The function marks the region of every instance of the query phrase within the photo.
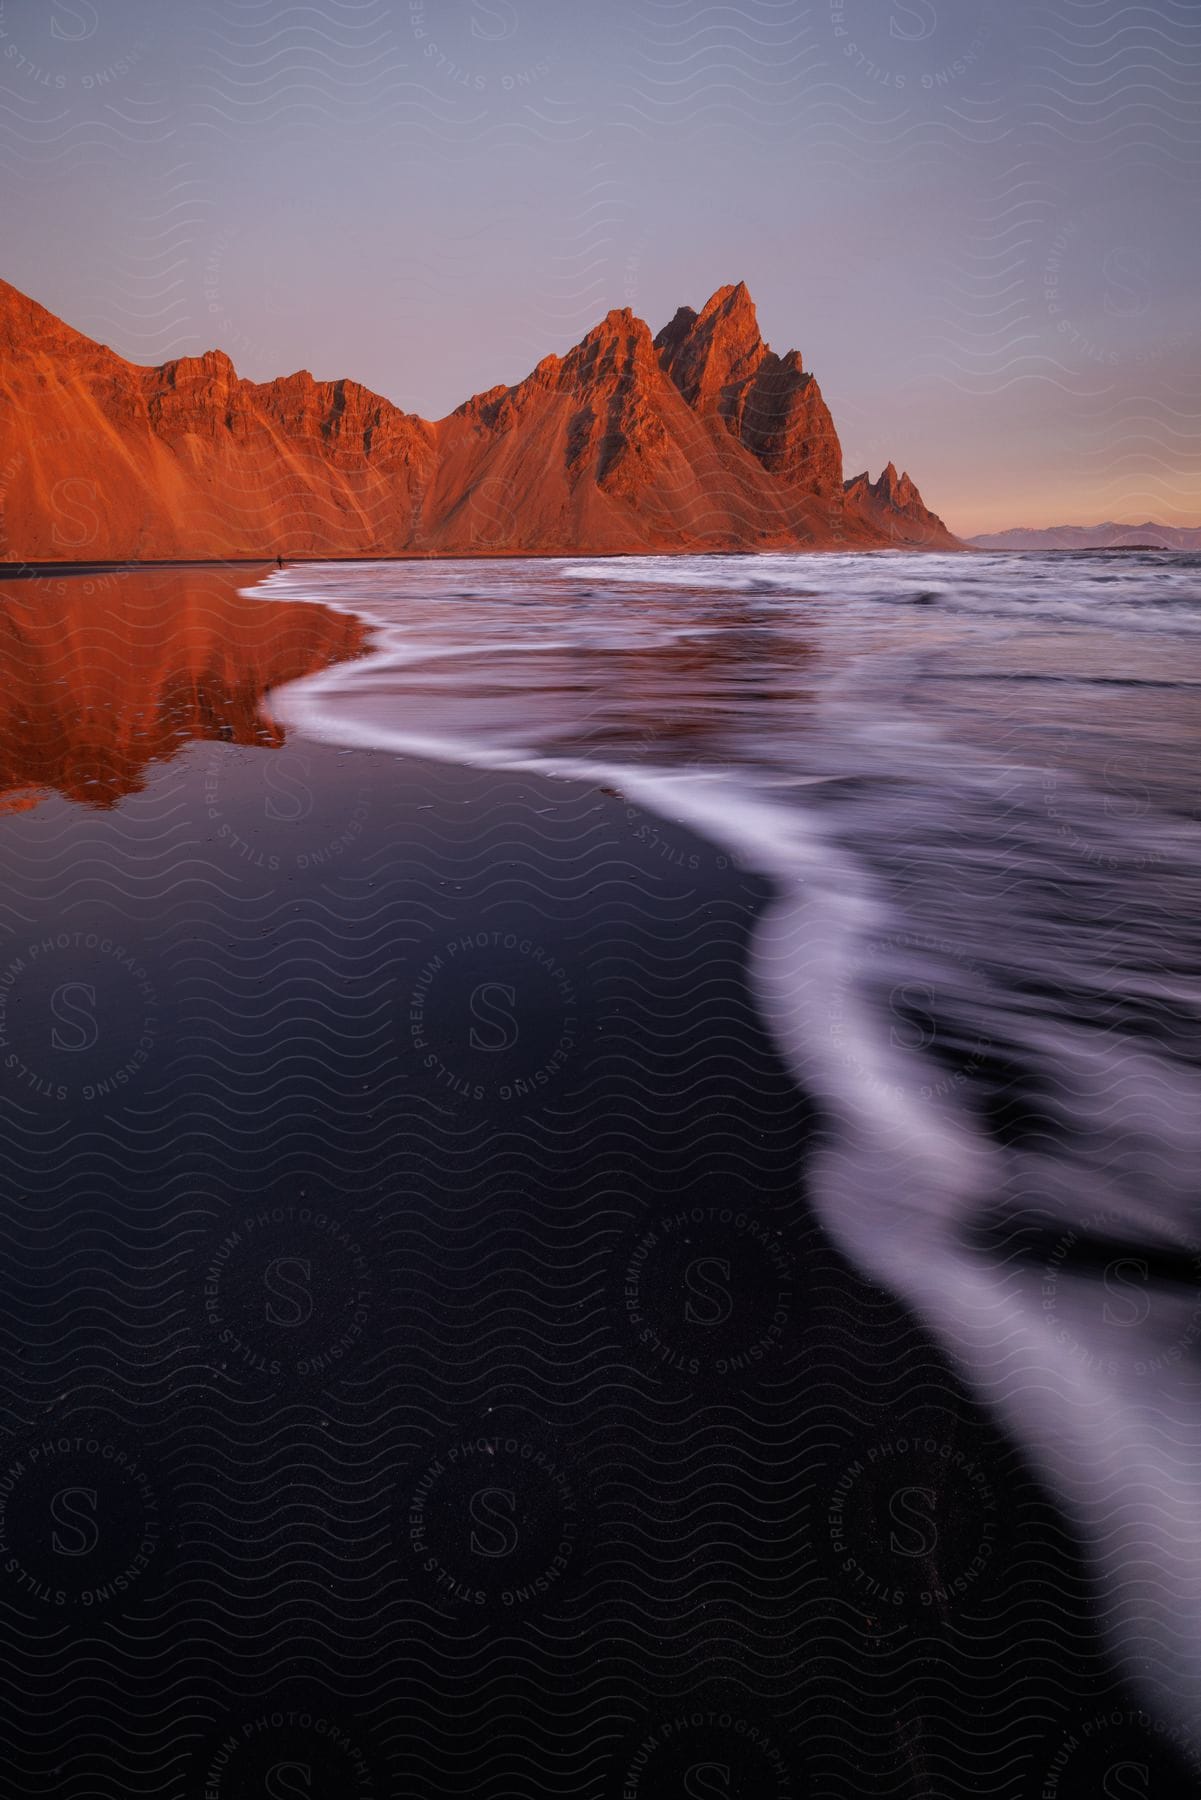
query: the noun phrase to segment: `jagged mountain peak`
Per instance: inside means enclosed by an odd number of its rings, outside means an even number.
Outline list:
[[[862,472],[845,483],[846,502],[864,513],[886,534],[890,542],[899,545],[957,547],[957,543],[938,516],[929,510],[907,472],[898,473],[894,463],[890,460],[875,483],[867,470]]]
[[[7,557],[47,560],[402,553],[640,551],[838,545],[869,548],[895,540],[899,518],[916,541],[954,542],[892,465],[876,485],[843,484],[839,439],[818,385],[795,350],[778,357],[762,340],[751,295],[742,281],[717,288],[699,312],[683,306],[656,337],[628,305],[610,310],[567,354],[545,356],[520,383],[490,387],[435,424],[409,414],[351,380],[316,381],[306,369],[259,384],[242,378],[221,349],[143,369],[76,332],[15,289],[0,282],[0,462],[10,469],[1,521]],[[63,481],[84,476],[96,502],[70,519],[62,515]]]
[[[699,313],[682,307],[654,339],[661,366],[690,407],[702,414],[715,415],[770,474],[811,494],[834,496],[842,492],[841,445],[818,386],[795,349],[779,357],[765,344],[760,333],[755,306],[744,281],[718,288]]]
[[[713,293],[700,312],[698,322],[702,324],[714,323],[720,321],[727,324],[735,324],[758,333],[757,314],[755,304],[744,281],[722,286]]]
[[[681,307],[653,341],[662,365],[690,405],[719,405],[723,390],[736,381],[752,378],[768,353],[759,332],[755,307],[743,282],[716,290],[699,313],[690,307]]]

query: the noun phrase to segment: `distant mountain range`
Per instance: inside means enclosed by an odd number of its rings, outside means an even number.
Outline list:
[[[134,365],[68,326],[14,287],[0,282],[0,561],[608,552],[814,548],[959,547],[904,473],[844,480],[840,441],[818,384],[795,350],[778,357],[763,342],[745,285],[719,288],[700,313],[683,306],[657,337],[628,309],[610,312],[567,356],[548,355],[520,384],[491,388],[435,423],[405,412],[350,380],[316,381],[305,371],[261,384],[239,378],[228,356],[216,350],[149,368]]]
[[[1108,521],[1094,526],[1064,526],[1041,529],[1018,528],[998,533],[979,535],[967,541],[973,546],[985,549],[1014,550],[1045,550],[1100,549],[1130,547],[1149,547],[1183,550],[1201,550],[1201,527],[1173,527],[1149,521],[1142,524],[1122,524]]]

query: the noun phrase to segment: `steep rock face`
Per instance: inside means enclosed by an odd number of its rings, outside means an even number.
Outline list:
[[[517,387],[495,389],[464,404],[452,414],[485,439],[533,425],[539,417],[569,411],[562,472],[568,477],[594,480],[603,492],[632,495],[661,463],[667,439],[656,405],[657,369],[649,329],[627,309],[612,312],[563,358],[548,357]],[[450,420],[442,432],[448,440],[455,434]]]
[[[960,547],[941,519],[927,509],[916,487],[906,473],[899,474],[891,461],[874,484],[866,471],[846,483],[846,499],[848,511],[855,510],[886,535],[888,542],[896,547],[953,548]]]
[[[141,369],[81,335],[0,282],[0,560],[109,560],[263,555],[311,556],[823,547],[870,548],[899,540],[953,542],[912,491],[900,500],[842,479],[840,445],[820,390],[795,351],[779,358],[761,341],[752,301],[743,284],[718,290],[699,314],[683,307],[656,339],[629,309],[612,312],[566,355],[545,357],[522,382],[481,393],[437,424],[415,417],[350,380],[316,381],[306,370],[259,385],[243,379],[221,350]]]
[[[683,306],[653,340],[662,365],[690,406],[700,410],[715,410],[727,417],[739,392],[752,380],[768,352],[761,341],[754,304],[743,282],[718,289],[698,315],[691,307]]]
[[[663,463],[668,438],[656,402],[655,358],[647,326],[627,309],[609,314],[558,366],[556,386],[576,404],[569,429],[568,462],[571,469],[589,473],[604,492],[634,497]]]
[[[545,551],[787,547],[824,540],[831,530],[826,501],[841,516],[841,487],[835,501],[772,477],[709,401],[711,382],[706,378],[697,391],[681,392],[643,322],[625,309],[612,312],[564,357],[547,357],[517,387],[493,389],[467,403],[438,426],[439,472],[426,514],[424,544],[442,551],[464,544]]]
[[[410,541],[432,464],[434,429],[352,382],[316,383],[306,372],[262,385],[240,379],[230,359],[218,350],[148,369],[132,365],[74,331],[9,287],[0,286],[0,560],[107,560],[275,554],[337,555],[392,550]]]
[[[785,536],[790,528],[774,496],[757,493],[758,471],[726,466],[713,441],[663,374],[647,326],[625,309],[612,312],[564,357],[547,357],[515,388],[496,390],[466,404],[438,427],[440,470],[425,522],[430,547],[444,551],[458,544],[470,516],[475,546],[570,551],[579,548],[613,551],[692,547],[754,539],[762,531]]]
[[[792,349],[780,358],[761,341],[754,304],[743,282],[717,290],[699,315],[685,306],[655,338],[662,366],[690,406],[699,413],[715,415],[770,473],[813,494],[836,496],[843,482],[841,448],[831,416],[814,377],[803,368],[800,353]]]
[[[200,357],[178,359],[160,367],[141,371],[141,387],[148,421],[157,435],[168,443],[190,434],[212,438],[223,428],[245,437],[253,418],[253,409],[228,355],[215,349]]]

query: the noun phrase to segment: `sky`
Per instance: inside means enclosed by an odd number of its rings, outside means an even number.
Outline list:
[[[927,502],[959,533],[1113,519],[1201,524],[1201,10],[1195,0],[582,0],[72,0],[0,0],[0,275],[119,353],[146,364],[219,346],[254,380],[308,367],[319,378],[350,376],[429,418],[569,347],[611,307],[630,306],[656,330],[683,303],[699,307],[718,285],[745,279],[772,347],[800,349],[835,414],[849,475],[894,461],[913,475]]]

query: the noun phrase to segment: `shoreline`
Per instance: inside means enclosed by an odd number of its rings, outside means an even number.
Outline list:
[[[67,1432],[89,1404],[135,1439],[166,1519],[201,1491],[227,1536],[243,1517],[211,1455],[214,1430],[243,1464],[240,1486],[259,1510],[242,1530],[248,1554],[271,1554],[282,1443],[338,1535],[327,1645],[347,1713],[366,1717],[381,1691],[429,1761],[424,1695],[462,1665],[460,1630],[506,1634],[525,1619],[569,1683],[548,1689],[539,1663],[513,1677],[540,1751],[578,1732],[593,1763],[611,1752],[573,1697],[591,1682],[634,1719],[646,1688],[671,1694],[681,1666],[728,1653],[729,1612],[698,1621],[691,1587],[678,1591],[678,1522],[651,1502],[651,1531],[628,1532],[629,1493],[692,1491],[699,1459],[712,1521],[696,1579],[753,1592],[768,1566],[780,1600],[740,1626],[772,1734],[804,1746],[833,1708],[868,1707],[883,1769],[914,1750],[879,1672],[885,1659],[919,1644],[928,1674],[918,1750],[929,1756],[957,1725],[952,1677],[968,1645],[980,1697],[971,1730],[990,1746],[1008,1743],[1016,1695],[1027,1716],[1071,1715],[1101,1686],[1126,1698],[1083,1605],[1060,1607],[1061,1669],[1022,1651],[1044,1626],[1047,1581],[1069,1597],[1084,1588],[1071,1537],[1023,1456],[954,1374],[917,1315],[854,1269],[823,1228],[809,1193],[815,1159],[831,1136],[824,1109],[789,1071],[747,975],[750,943],[777,896],[772,878],[719,853],[711,835],[571,770],[490,768],[412,750],[346,747],[309,733],[280,693],[321,675],[265,685],[258,704],[285,727],[279,744],[229,740],[210,702],[222,689],[212,641],[241,669],[251,663],[253,613],[292,612],[260,585],[206,637],[193,667],[208,698],[194,740],[150,761],[116,813],[61,799],[0,819],[12,871],[7,1028],[26,1067],[4,1130],[17,1231],[42,1230],[48,1192],[88,1256],[65,1268],[61,1335],[25,1331],[30,1349],[7,1362],[14,1406]],[[518,1602],[493,1563],[449,1596],[412,1553],[406,1500],[463,1444],[531,1447],[505,1474],[531,1522]],[[996,1547],[976,1574],[962,1575],[977,1540],[952,1538],[921,1580],[880,1552],[878,1479],[896,1467]],[[135,1688],[150,1723],[166,1716],[181,1681],[218,1715],[228,1700],[209,1653],[216,1631],[242,1629],[224,1587],[198,1585],[161,1680]],[[37,1009],[47,981],[76,994],[89,982],[104,1007],[95,1044],[55,1046]],[[631,1593],[664,1595],[635,1661],[612,1647],[614,1549],[628,1546]],[[361,1487],[375,1468],[397,1470],[398,1528],[380,1547],[345,1477],[348,1458]],[[195,586],[199,619],[243,576],[138,577],[171,618]],[[64,1200],[45,1151],[50,1130],[96,1146],[85,1195]],[[147,1353],[133,1368],[101,1361],[112,1327],[96,1293],[135,1306]],[[133,1604],[176,1590],[193,1548],[165,1531]],[[115,580],[75,611],[97,644],[112,643],[129,598]],[[61,708],[63,639],[42,596],[27,587],[21,600],[51,653],[45,690]],[[432,1620],[426,1663],[354,1661],[368,1638],[401,1642]],[[163,625],[145,622],[170,727],[186,721],[190,687],[160,680]],[[46,1309],[16,1262],[4,1297],[16,1332]],[[262,1305],[263,1270],[300,1282],[311,1312]],[[312,1590],[285,1585],[278,1605],[287,1630],[309,1629]],[[438,1528],[459,1531],[472,1491],[442,1480]],[[795,1701],[798,1644],[821,1642],[816,1693]],[[281,1706],[312,1705],[306,1672],[286,1669],[274,1689]],[[746,1417],[736,1490],[727,1478],[732,1409]],[[557,1487],[521,1486],[539,1454],[565,1473]],[[537,1582],[564,1542],[562,1581],[545,1603]],[[63,1358],[101,1374],[63,1397]],[[947,1479],[949,1449],[981,1476],[968,1489]],[[461,1583],[469,1513],[445,1565]],[[159,717],[133,694],[126,717]],[[9,687],[23,686],[14,636]],[[284,1421],[263,1448],[263,1417]]]
[[[698,549],[649,549],[641,546],[617,551],[582,548],[550,550],[529,549],[443,552],[405,551],[382,553],[349,552],[333,555],[294,555],[284,559],[284,566],[408,562],[616,560],[637,557],[672,559],[694,558],[779,557],[829,555],[847,556],[989,554],[966,543],[949,546],[926,546],[918,544],[846,548],[836,544],[762,548]],[[223,557],[103,561],[38,561],[0,562],[0,579],[31,579],[45,576],[103,574],[177,568],[278,567],[274,556],[245,554]]]

